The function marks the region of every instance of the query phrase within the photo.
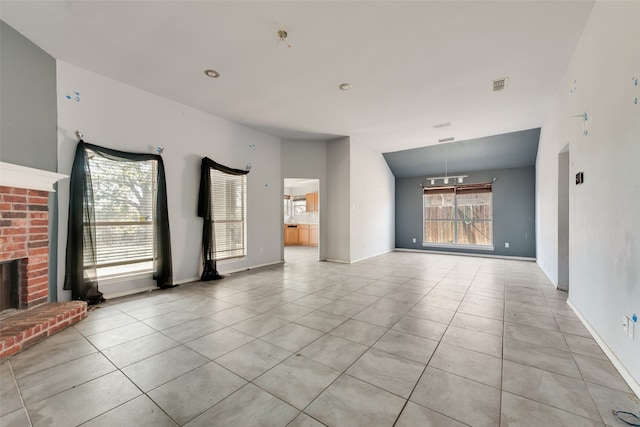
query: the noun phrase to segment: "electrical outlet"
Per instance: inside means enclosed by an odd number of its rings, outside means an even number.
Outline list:
[[[507,242],[505,242],[505,248],[509,248],[510,246],[511,245]]]
[[[626,334],[628,334],[629,326],[629,318],[625,315],[623,315],[622,326],[623,332]]]
[[[416,243],[416,238],[411,239],[413,240],[413,243]]]

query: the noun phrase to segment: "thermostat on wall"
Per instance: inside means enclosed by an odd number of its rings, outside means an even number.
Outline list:
[[[575,177],[576,181],[576,185],[583,184],[584,181],[583,172],[578,172]]]

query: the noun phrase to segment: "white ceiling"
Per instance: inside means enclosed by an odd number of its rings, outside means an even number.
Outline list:
[[[0,1],[0,17],[55,58],[213,114],[289,139],[325,139],[347,135],[381,153],[433,144],[449,135],[462,140],[540,127],[591,10],[593,1],[280,1]],[[490,81],[509,76],[508,90],[498,93],[490,92]],[[291,48],[278,41],[277,30],[285,27]],[[209,67],[222,73],[220,79],[207,78],[202,72]],[[348,92],[338,90],[339,83],[350,82],[354,87]],[[452,122],[449,128],[433,129],[433,124]]]

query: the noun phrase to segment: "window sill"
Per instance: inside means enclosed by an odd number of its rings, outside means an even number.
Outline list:
[[[142,270],[126,271],[109,274],[98,274],[99,285],[107,285],[111,283],[119,283],[125,280],[132,280],[141,279],[152,278],[153,273],[153,269],[140,269]]]
[[[244,256],[240,256],[231,258],[227,258],[222,260],[218,260],[217,263],[221,265],[223,265],[234,264],[234,263],[246,261],[248,258],[245,254]]]
[[[451,244],[447,244],[427,243],[423,242],[422,245],[424,247],[438,248],[455,249],[460,249],[485,251],[489,252],[490,251],[494,251],[495,249],[494,245],[489,246],[485,245],[467,245]]]

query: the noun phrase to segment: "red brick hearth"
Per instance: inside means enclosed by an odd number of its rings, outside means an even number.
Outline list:
[[[83,301],[72,301],[68,302],[47,303],[28,310],[21,310],[2,320],[0,330],[0,360],[17,353],[78,322],[87,316],[87,303]]]
[[[53,183],[66,176],[46,171],[42,171],[21,166],[2,163],[0,194],[0,264],[2,264],[2,313],[0,317],[0,360],[10,356],[81,320],[87,316],[87,303],[80,301],[49,303],[49,244],[48,233],[49,215],[48,208],[49,192],[53,191]]]

